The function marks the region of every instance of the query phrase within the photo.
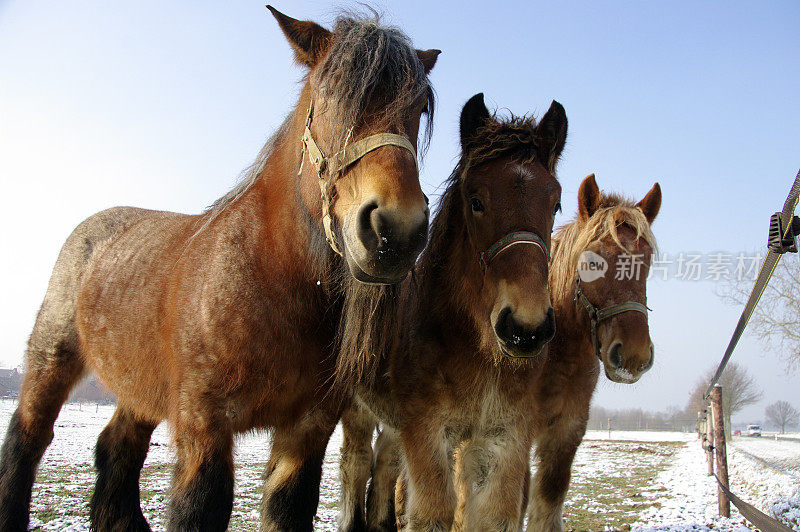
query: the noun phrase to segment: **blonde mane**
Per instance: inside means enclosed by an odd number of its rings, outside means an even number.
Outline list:
[[[600,200],[600,205],[594,214],[585,222],[578,217],[571,222],[559,228],[553,237],[552,254],[550,265],[550,290],[554,300],[572,297],[572,290],[575,282],[577,265],[581,253],[587,249],[592,243],[610,236],[612,240],[624,253],[631,254],[631,250],[627,249],[621,242],[616,228],[623,223],[631,227],[636,233],[636,239],[642,238],[653,248],[653,253],[657,254],[657,244],[649,223],[641,209],[631,201],[618,195],[602,193]]]

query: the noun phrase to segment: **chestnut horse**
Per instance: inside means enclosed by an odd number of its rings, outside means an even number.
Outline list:
[[[90,504],[92,527],[98,530],[149,530],[139,506],[139,476],[153,429],[164,419],[172,426],[177,459],[168,511],[170,530],[225,530],[233,507],[233,435],[254,429],[272,428],[274,439],[264,487],[261,524],[264,530],[310,530],[317,505],[323,455],[343,402],[331,399],[336,353],[336,332],[344,305],[359,282],[394,283],[406,276],[427,239],[428,207],[419,183],[416,150],[421,115],[433,112],[433,94],[427,77],[440,51],[416,51],[402,31],[381,26],[374,18],[339,17],[332,32],[312,22],[295,20],[270,7],[299,62],[309,68],[296,106],[244,175],[240,184],[201,215],[189,215],[119,206],[94,215],[78,226],[62,248],[29,341],[25,381],[0,454],[0,531],[26,530],[36,466],[53,436],[53,424],[70,390],[87,370],[93,369],[118,398],[117,410],[96,444],[97,484]],[[430,138],[430,116],[424,138]]]
[[[593,174],[584,180],[579,191],[579,212],[575,220],[559,229],[553,237],[553,255],[550,266],[550,287],[558,328],[550,344],[543,369],[532,386],[535,391],[530,406],[534,420],[537,467],[532,489],[528,531],[563,530],[562,507],[569,483],[574,455],[585,433],[591,401],[602,361],[607,377],[616,382],[633,383],[652,366],[654,358],[646,314],[646,280],[651,256],[656,244],[650,226],[661,207],[661,190],[657,182],[642,201],[635,204],[617,195],[600,193]],[[366,514],[373,529],[392,530],[394,526],[395,481],[399,472],[397,443],[391,431],[384,429],[378,437]],[[472,485],[470,479],[457,474],[459,503],[455,528],[469,530],[471,521],[466,508]],[[350,407],[344,415],[350,426],[367,426],[368,413]],[[345,446],[352,448],[365,444],[354,429],[345,430]],[[459,448],[454,469],[458,472],[466,471]],[[398,499],[402,501],[404,487],[398,483]],[[598,268],[588,268],[588,260],[594,260]]]
[[[489,113],[480,94],[467,101],[461,115],[461,159],[448,182],[431,229],[431,237],[411,277],[396,287],[377,287],[364,296],[369,315],[349,314],[339,360],[356,384],[357,398],[385,424],[398,431],[409,475],[408,528],[414,530],[446,530],[452,525],[456,501],[450,456],[453,450],[468,439],[476,468],[481,468],[484,495],[473,499],[478,528],[499,529],[517,526],[523,513],[522,497],[531,441],[533,382],[541,369],[541,351],[556,329],[547,284],[550,235],[555,214],[560,208],[560,186],[553,173],[566,140],[567,120],[562,106],[555,101],[538,124],[531,117],[499,120]],[[349,331],[361,331],[361,338],[348,342]],[[360,518],[343,518],[345,528]],[[353,449],[352,455],[370,456]]]
[[[528,515],[528,531],[563,531],[562,509],[569,483],[574,455],[585,434],[592,395],[596,385],[601,361],[606,375],[612,382],[635,383],[654,363],[654,351],[649,332],[646,302],[646,281],[656,242],[650,227],[661,207],[661,189],[657,182],[640,202],[635,203],[615,194],[600,193],[594,175],[590,175],[581,184],[578,196],[578,215],[574,221],[560,228],[553,237],[553,252],[550,274],[550,287],[559,330],[551,342],[544,369],[535,385],[534,400],[530,406],[535,415],[536,471],[531,488],[531,502]],[[588,268],[588,261],[595,261],[605,273],[600,275],[597,268]]]

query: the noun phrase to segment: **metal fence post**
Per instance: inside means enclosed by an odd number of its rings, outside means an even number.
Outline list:
[[[717,383],[712,390],[710,395],[712,403],[714,426],[714,445],[716,460],[717,477],[722,485],[729,489],[726,447],[722,406],[722,387]],[[726,517],[730,517],[730,501],[722,489],[718,485],[718,497],[719,515]]]

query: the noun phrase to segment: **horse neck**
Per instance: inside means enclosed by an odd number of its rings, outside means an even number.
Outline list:
[[[477,306],[483,302],[482,292],[483,278],[471,247],[460,204],[459,190],[454,190],[445,195],[442,207],[433,223],[437,225],[442,224],[443,230],[433,232],[429,243],[420,258],[417,270],[419,299],[425,304],[426,319],[432,318],[438,319],[447,325],[447,329],[457,334],[475,335],[479,333],[477,325],[481,319]],[[462,316],[470,319],[454,319],[454,316]]]
[[[301,274],[316,277],[324,277],[333,263],[332,255],[325,241],[321,226],[321,203],[317,178],[311,164],[304,164],[302,174],[298,176],[298,170],[301,166],[301,143],[311,91],[306,83],[285,131],[273,141],[273,148],[252,186],[242,194],[241,198],[225,208],[232,214],[237,213],[245,216],[249,223],[258,226],[257,237],[261,239],[255,245],[266,247],[264,251],[274,261],[269,268],[278,268],[282,265],[296,273],[305,268]]]

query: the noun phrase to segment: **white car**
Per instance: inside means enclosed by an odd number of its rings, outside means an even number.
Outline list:
[[[749,425],[746,430],[746,435],[752,437],[761,437],[762,433],[761,432],[761,427],[758,425]]]

